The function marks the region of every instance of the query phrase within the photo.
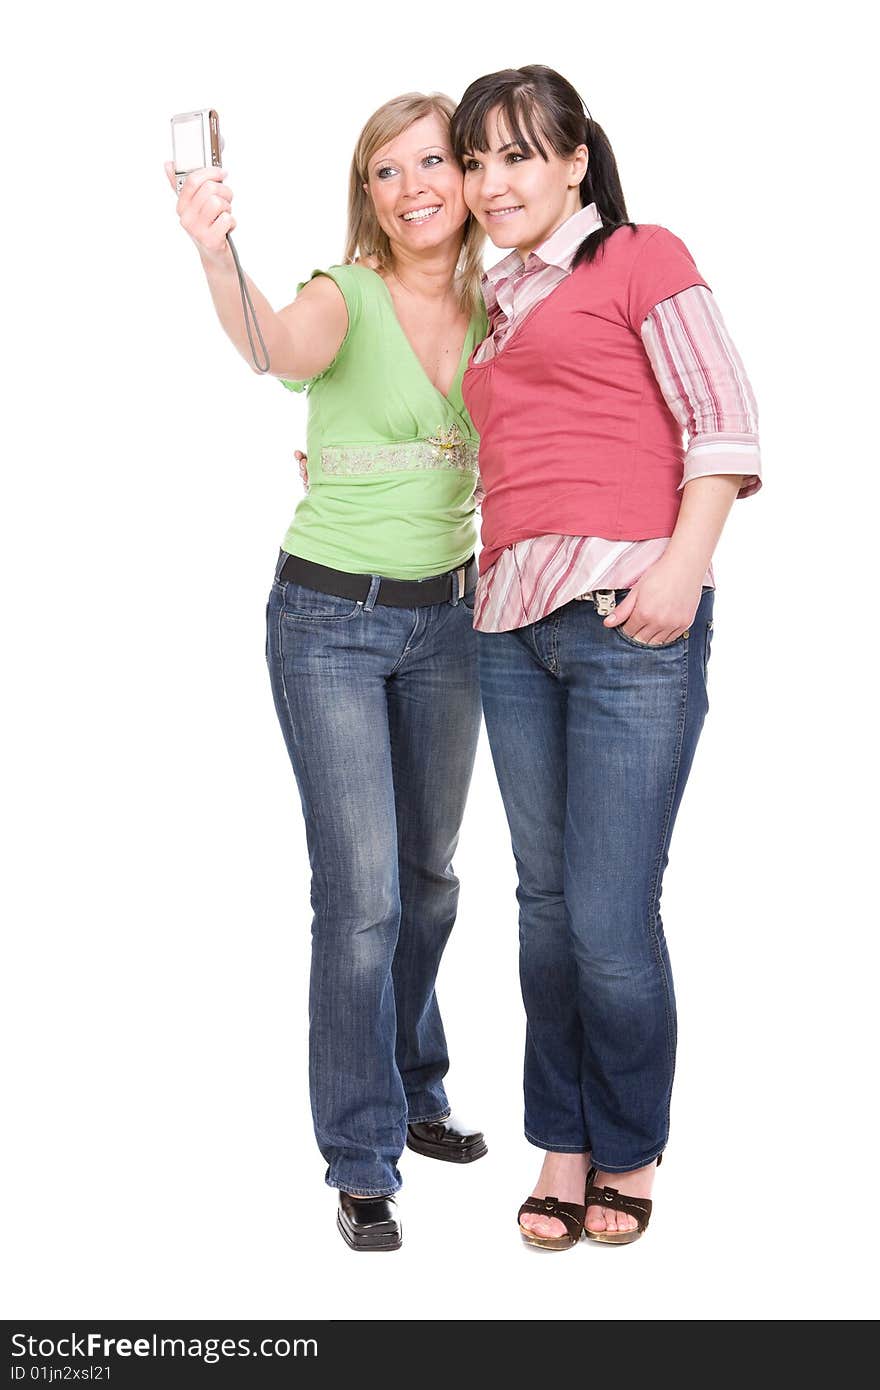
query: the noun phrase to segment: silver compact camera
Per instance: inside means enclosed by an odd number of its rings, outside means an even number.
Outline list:
[[[175,115],[171,119],[173,158],[177,189],[179,193],[188,174],[197,169],[221,166],[221,153],[223,145],[219,130],[219,119],[216,110],[206,109]]]

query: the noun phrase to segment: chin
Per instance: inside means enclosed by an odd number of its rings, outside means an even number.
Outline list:
[[[503,221],[499,223],[492,220],[485,222],[481,221],[481,225],[489,238],[495,246],[501,249],[510,249],[518,246],[526,233],[521,217],[514,217],[509,222]],[[513,222],[517,224],[514,228]]]
[[[500,227],[494,226],[485,229],[489,237],[493,244],[500,249],[511,249],[519,244],[519,238],[510,231],[506,231]]]

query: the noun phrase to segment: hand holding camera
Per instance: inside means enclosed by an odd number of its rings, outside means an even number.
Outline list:
[[[178,194],[177,211],[182,225],[196,245],[203,260],[219,266],[232,265],[233,257],[226,239],[228,234],[236,225],[231,213],[232,192],[225,183],[226,171],[221,168],[223,141],[220,133],[218,112],[211,107],[175,115],[171,121],[173,160],[164,166],[170,183]]]
[[[181,187],[177,203],[177,211],[181,224],[195,244],[203,259],[217,265],[232,265],[233,259],[226,235],[237,226],[231,211],[233,193],[226,182],[227,171],[219,168],[201,168],[188,173]],[[169,161],[165,168],[171,187],[177,191],[177,178],[173,162]]]
[[[232,192],[226,183],[226,171],[220,167],[223,143],[219,130],[219,119],[215,109],[204,109],[173,116],[171,122],[174,159],[164,165],[171,187],[178,193],[177,211],[181,224],[197,247],[221,321],[236,347],[241,351],[240,330],[231,321],[226,271],[234,268],[240,292],[243,320],[251,356],[256,371],[262,374],[271,371],[269,355],[258,321],[251,291],[262,299],[256,287],[247,283],[230,233],[237,225],[231,211]],[[254,342],[255,332],[263,356],[258,359]],[[269,317],[274,317],[271,306],[262,301]]]

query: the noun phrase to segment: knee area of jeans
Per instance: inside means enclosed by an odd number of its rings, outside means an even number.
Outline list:
[[[558,950],[560,941],[565,941],[567,951],[570,934],[570,926],[564,899],[560,899],[559,904],[542,904],[538,910],[520,911],[518,937],[521,952],[538,954],[546,950]]]
[[[323,880],[325,893],[347,902],[382,900],[397,896],[398,846],[392,827],[377,823],[382,811],[374,807],[365,808],[363,814],[364,824],[359,827],[354,816],[339,829],[331,830],[324,823],[314,832],[311,849],[312,853],[313,881]]]
[[[520,926],[528,926],[539,923],[544,919],[552,921],[560,910],[565,910],[566,903],[564,890],[562,886],[555,888],[546,887],[536,882],[524,883],[520,881],[516,890],[516,897],[520,911]]]
[[[393,918],[382,919],[336,920],[330,929],[319,932],[325,965],[335,976],[344,976],[350,983],[352,978],[367,977],[378,971],[384,976],[394,953],[399,933],[399,915]]]
[[[634,945],[631,951],[624,953],[598,950],[582,943],[576,943],[574,953],[578,964],[593,987],[613,989],[623,981],[632,989],[642,983],[649,992],[656,983],[657,961],[652,942],[646,941]]]
[[[317,917],[322,918],[328,930],[345,937],[360,933],[375,933],[391,927],[397,928],[401,913],[401,901],[399,893],[394,890],[377,887],[371,891],[361,884],[357,889],[348,892],[332,893],[324,900],[313,904]]]

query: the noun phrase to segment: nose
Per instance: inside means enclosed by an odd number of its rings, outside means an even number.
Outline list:
[[[480,191],[483,201],[487,202],[502,195],[506,194],[508,186],[503,168],[494,169],[490,167],[483,172],[480,187]]]
[[[402,196],[406,198],[416,198],[423,195],[426,190],[426,185],[424,177],[424,170],[417,169],[407,174],[403,182]]]

